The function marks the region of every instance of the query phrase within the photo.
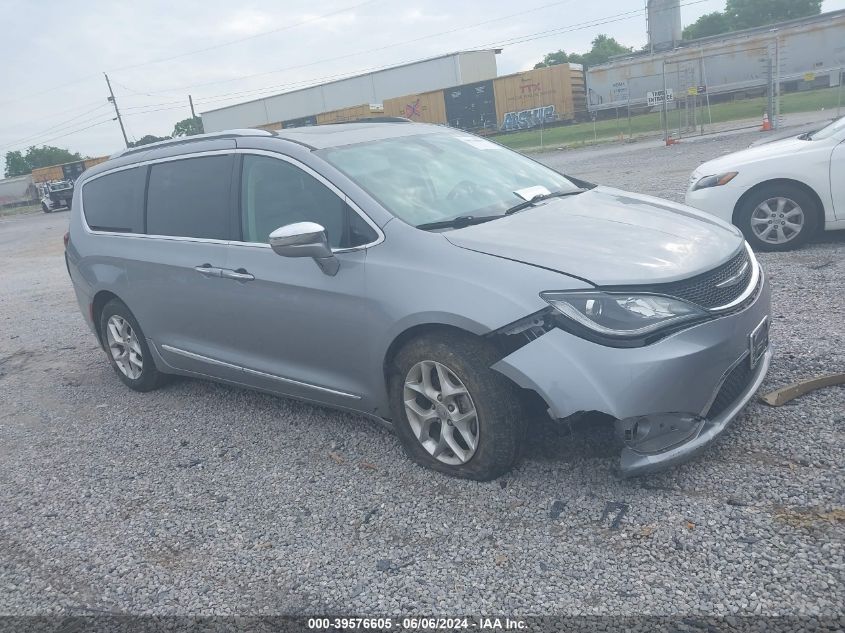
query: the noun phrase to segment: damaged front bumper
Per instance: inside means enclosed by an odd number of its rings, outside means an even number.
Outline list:
[[[535,391],[546,403],[552,418],[563,419],[579,412],[596,411],[615,417],[617,433],[624,447],[619,458],[622,476],[635,476],[666,468],[689,459],[720,435],[751,399],[765,378],[773,355],[766,338],[764,353],[750,348],[752,336],[770,316],[770,288],[766,279],[752,304],[740,312],[714,319],[679,332],[651,345],[637,348],[611,348],[592,343],[560,329],[550,330],[494,364],[493,369],[507,376],[521,387]],[[757,362],[750,360],[753,353]]]
[[[723,432],[731,421],[735,419],[753,397],[766,377],[772,358],[772,350],[768,349],[758,364],[748,385],[720,412],[708,418],[686,414],[666,414],[655,416],[643,416],[616,422],[617,433],[624,443],[619,466],[622,476],[629,477],[651,473],[685,462],[700,452]],[[741,363],[749,362],[748,357],[742,357]],[[643,430],[644,425],[649,428]]]

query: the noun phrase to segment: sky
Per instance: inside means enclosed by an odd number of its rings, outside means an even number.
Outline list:
[[[188,95],[192,95],[197,113],[374,69],[465,49],[503,47],[497,58],[499,75],[529,69],[549,51],[586,52],[596,34],[607,33],[623,44],[639,48],[646,43],[645,0],[511,0],[402,2],[395,0],[251,0],[228,2],[217,0],[88,0],[79,3],[62,0],[0,0],[0,164],[8,151],[44,144],[66,147],[89,157],[110,154],[124,147],[103,74],[107,71],[131,141],[147,134],[170,135],[175,122],[190,116]],[[703,14],[724,9],[725,0],[681,0],[684,26]],[[845,9],[845,0],[824,0],[823,11]]]

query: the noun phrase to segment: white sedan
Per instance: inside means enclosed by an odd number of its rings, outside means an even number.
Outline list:
[[[820,230],[845,229],[845,117],[819,130],[726,155],[703,164],[691,175],[685,203],[739,226],[754,249],[782,251],[792,249],[804,243]]]

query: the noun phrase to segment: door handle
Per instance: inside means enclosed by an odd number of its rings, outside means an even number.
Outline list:
[[[194,270],[206,276],[211,277],[220,277],[222,273],[222,268],[214,267],[207,263],[196,267],[195,265]]]
[[[255,279],[254,275],[250,274],[244,268],[240,268],[236,270],[222,269],[221,274],[223,278],[231,279],[241,281],[251,281]]]

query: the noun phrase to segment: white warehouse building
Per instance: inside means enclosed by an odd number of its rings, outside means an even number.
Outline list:
[[[382,104],[384,100],[409,94],[439,90],[459,85],[489,80],[497,77],[496,55],[499,50],[490,49],[458,52],[351,77],[200,113],[206,133],[235,128],[257,127],[281,121],[303,124],[313,124],[309,120],[319,113],[367,104]]]

